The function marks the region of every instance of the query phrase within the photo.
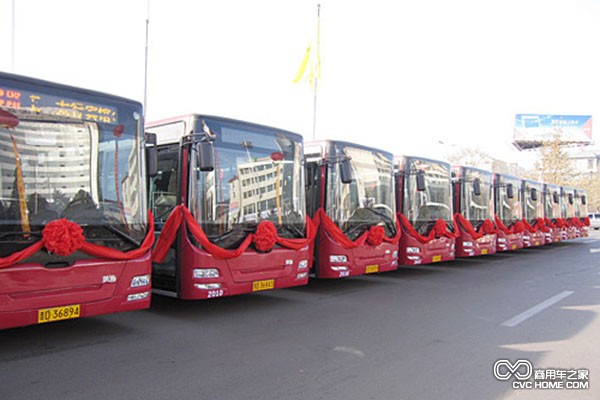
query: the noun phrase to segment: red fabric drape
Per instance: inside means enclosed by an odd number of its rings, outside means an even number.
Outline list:
[[[484,220],[482,224],[477,231],[474,227],[461,213],[455,213],[455,219],[458,225],[462,226],[465,231],[476,240],[482,237],[486,234],[493,234],[497,232],[492,221],[488,219]]]
[[[557,218],[556,220],[556,224],[555,225],[559,228],[566,228],[569,226],[567,221],[565,219],[561,218]]]
[[[590,218],[586,216],[587,217],[584,217],[582,221],[583,225],[589,227],[591,224]]]
[[[544,218],[537,218],[535,223],[534,223],[533,227],[542,232],[546,233],[550,231],[549,227],[546,224]]]
[[[128,260],[140,257],[150,251],[154,242],[154,221],[153,216],[149,211],[148,216],[148,221],[149,229],[144,240],[141,245],[140,248],[125,252],[98,245],[85,241],[72,251],[80,250],[94,257],[115,260]],[[50,237],[47,232],[45,237],[43,236],[41,240],[22,250],[4,258],[0,258],[0,268],[9,266],[24,260],[30,257],[38,251],[47,246],[52,247],[51,243],[57,242],[59,238]]]
[[[365,245],[365,243],[375,246],[383,242],[395,244],[399,242],[401,231],[400,226],[396,220],[396,234],[392,238],[381,234],[384,229],[378,230],[376,226],[372,227],[361,235],[354,241],[350,240],[343,232],[327,215],[323,208],[319,208],[315,214],[315,222],[317,226],[322,225],[326,232],[338,243],[345,249],[353,249]]]
[[[579,218],[575,217],[571,217],[569,221],[571,225],[577,228],[581,228],[583,227],[583,223],[581,222]]]
[[[309,217],[307,217],[307,237],[300,239],[291,239],[281,238],[268,227],[270,225],[261,225],[264,221],[259,224],[261,227],[259,234],[248,234],[244,240],[237,249],[233,250],[224,249],[212,243],[186,206],[180,205],[173,209],[165,224],[157,241],[153,254],[153,260],[158,263],[162,262],[168,251],[173,243],[182,224],[184,224],[189,231],[202,248],[218,259],[229,259],[239,257],[254,241],[257,248],[262,251],[267,251],[274,245],[273,241],[281,246],[296,250],[300,249],[311,244],[314,240],[316,233],[315,225]]]
[[[511,228],[507,228],[503,223],[501,219],[496,215],[495,218],[496,225],[498,229],[507,234],[511,234],[520,233],[524,232],[525,228],[525,226],[522,221],[518,220],[516,222],[512,224]]]
[[[544,220],[547,227],[551,229],[556,229],[557,227],[549,218],[545,217]]]
[[[455,238],[459,236],[460,232],[455,220],[453,218],[454,232],[449,231],[445,221],[441,219],[436,220],[435,224],[427,236],[423,236],[418,233],[404,214],[398,212],[398,218],[400,219],[402,226],[407,232],[411,236],[415,238],[422,243],[428,243],[436,237],[440,237],[445,236],[451,238]]]
[[[531,225],[527,220],[523,219],[522,222],[524,226],[525,230],[532,234],[537,232],[538,230],[538,229]]]

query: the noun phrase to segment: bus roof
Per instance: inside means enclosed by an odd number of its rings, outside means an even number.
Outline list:
[[[133,104],[137,106],[141,106],[140,102],[135,100],[98,91],[63,84],[26,76],[2,72],[0,72],[0,80],[4,79],[9,80],[16,81],[23,84],[32,84],[50,89],[58,89],[80,94],[84,95],[102,97],[114,101],[124,102]]]

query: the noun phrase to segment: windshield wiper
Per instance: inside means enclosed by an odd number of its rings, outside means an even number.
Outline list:
[[[141,242],[136,239],[132,237],[127,233],[116,227],[112,225],[104,225],[102,227],[113,233],[121,238],[127,240],[130,244],[134,244],[137,248],[141,247]]]
[[[3,238],[9,236],[19,236],[24,235],[22,236],[28,235],[32,236],[41,237],[43,232],[39,231],[28,231],[30,232],[24,231],[14,231],[10,232],[0,233],[0,238]]]
[[[386,224],[391,233],[396,231],[396,227],[394,223],[393,218],[386,214],[382,212],[380,212],[372,208],[366,207],[364,209],[369,211],[383,218],[383,220]]]
[[[372,226],[375,225],[370,222],[362,222],[352,226],[343,231],[346,236],[351,236],[351,234],[358,230],[361,230],[360,234],[367,230]]]
[[[302,230],[298,228],[294,225],[284,224],[280,225],[274,225],[279,228],[280,227],[290,232],[295,236],[300,238],[304,237],[304,233],[305,234]]]
[[[256,231],[256,227],[245,227],[237,226],[239,227],[235,227],[228,231],[222,234],[215,237],[210,237],[211,241],[215,243],[218,242],[222,241],[230,237],[235,234],[242,234],[253,233]]]

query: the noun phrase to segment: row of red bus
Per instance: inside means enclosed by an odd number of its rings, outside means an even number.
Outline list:
[[[144,125],[142,106],[136,101],[0,72],[0,329],[150,307],[151,293],[186,299],[205,299],[308,284],[309,278],[338,278],[396,270],[399,266],[429,263],[538,245],[587,235],[585,192],[467,167],[452,167],[444,162],[416,157],[399,157],[390,152],[348,142],[328,140],[304,143],[301,135],[270,127],[214,116],[189,115]]]

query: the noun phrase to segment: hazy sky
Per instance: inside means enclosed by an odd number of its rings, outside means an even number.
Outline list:
[[[515,157],[505,150],[512,137],[515,113],[538,113],[600,116],[600,0],[516,0],[494,1],[477,0],[383,1],[321,0],[321,76],[318,89],[317,138],[341,138],[400,153],[435,156],[455,145],[474,144],[506,158]],[[153,120],[189,112],[213,114],[267,124],[301,133],[307,140],[312,138],[313,98],[309,84],[292,82],[309,41],[315,36],[317,1],[307,0],[202,1],[150,0],[150,30],[147,120]],[[144,55],[147,0],[15,0],[15,56],[12,60],[12,0],[0,0],[0,70],[16,73],[107,92],[144,101]]]

